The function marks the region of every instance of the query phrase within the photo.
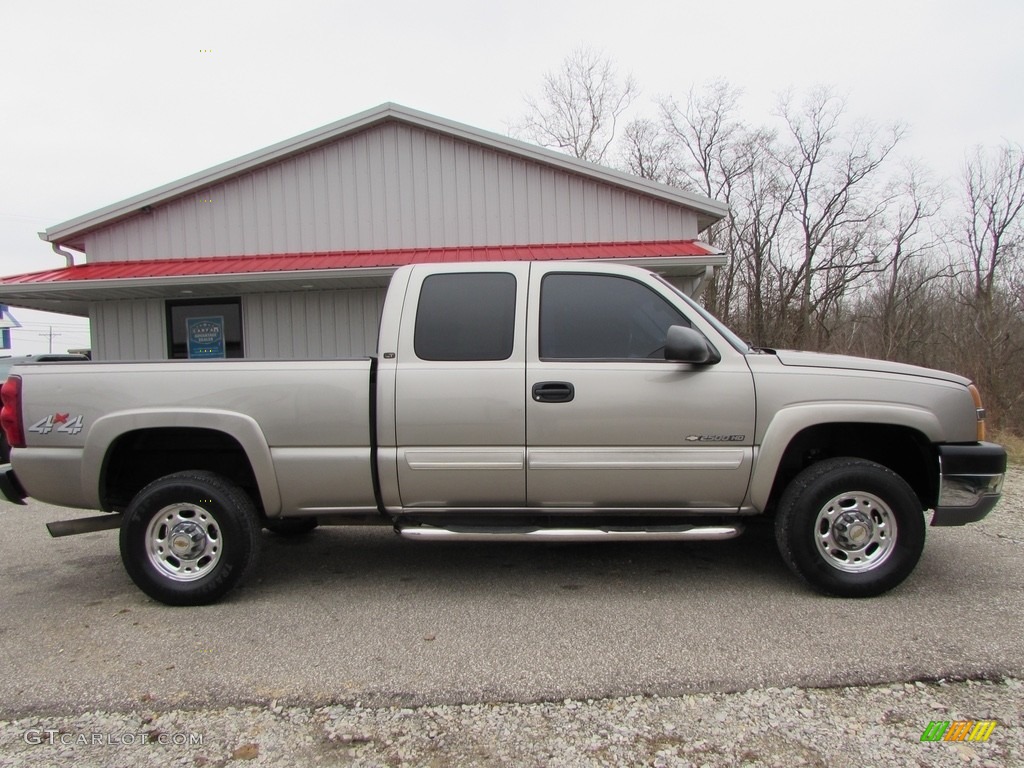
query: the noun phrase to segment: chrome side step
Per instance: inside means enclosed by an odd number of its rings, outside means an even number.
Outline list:
[[[740,535],[744,529],[741,524],[726,526],[696,526],[690,525],[649,527],[645,529],[629,528],[548,528],[524,529],[493,527],[459,527],[445,528],[429,526],[396,527],[396,533],[405,538],[422,541],[460,540],[465,541],[518,542],[528,541],[541,542],[605,541],[609,542],[636,541],[710,541],[731,539]]]

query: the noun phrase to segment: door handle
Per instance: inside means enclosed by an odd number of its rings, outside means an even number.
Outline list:
[[[560,403],[573,401],[575,392],[573,384],[566,382],[540,382],[533,385],[532,390],[533,399],[538,402],[543,402]]]

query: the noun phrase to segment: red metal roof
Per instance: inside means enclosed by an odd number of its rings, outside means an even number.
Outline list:
[[[54,270],[36,272],[0,278],[0,285],[52,284],[82,281],[239,274],[396,267],[416,263],[448,263],[482,261],[519,261],[617,259],[650,259],[715,255],[720,252],[694,240],[656,242],[590,243],[404,249],[282,254],[88,263]]]

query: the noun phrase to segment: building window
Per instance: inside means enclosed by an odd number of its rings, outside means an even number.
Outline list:
[[[220,299],[176,300],[167,302],[168,359],[200,359],[243,358],[243,346],[240,298]]]

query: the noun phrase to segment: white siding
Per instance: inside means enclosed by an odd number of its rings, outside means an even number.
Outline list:
[[[90,310],[91,344],[94,359],[107,361],[126,360],[159,360],[167,358],[166,346],[165,305],[163,300],[148,300],[110,301],[93,303]]]
[[[697,238],[697,213],[683,207],[408,124],[389,122],[223,182],[89,234],[85,239],[88,262],[367,249],[573,242],[598,242]]]
[[[366,356],[375,352],[379,322],[386,288],[327,291],[314,291],[272,294],[254,294],[243,296],[243,319],[245,356],[251,358],[282,359],[330,359]]]

